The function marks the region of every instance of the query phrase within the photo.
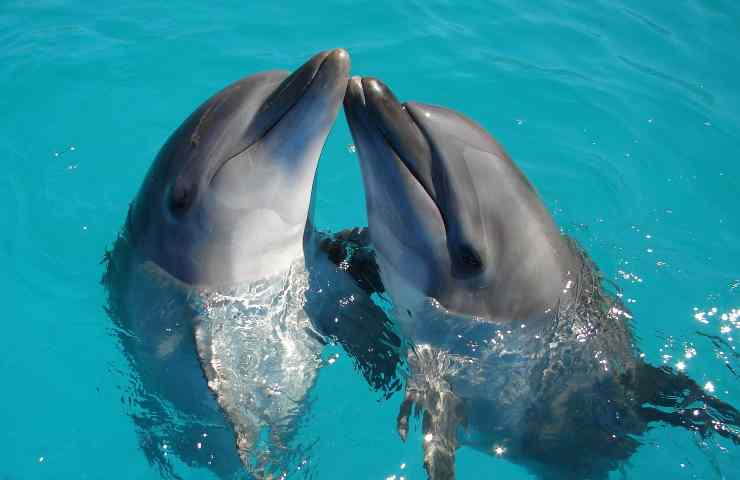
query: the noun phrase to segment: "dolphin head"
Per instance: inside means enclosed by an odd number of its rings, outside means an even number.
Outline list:
[[[392,297],[395,303],[407,306],[423,299],[432,298],[451,311],[501,321],[528,318],[553,306],[561,293],[575,259],[531,184],[494,139],[473,121],[449,109],[414,102],[400,103],[386,85],[374,78],[353,77],[349,82],[344,102],[346,115],[358,150],[364,182],[370,233],[375,246],[383,280]]]
[[[301,244],[308,215],[315,170],[325,140],[332,126],[345,91],[349,68],[349,57],[346,51],[339,49],[317,54],[294,72],[272,71],[245,77],[212,96],[188,117],[163,146],[150,169],[129,214],[128,233],[137,252],[180,280],[194,284],[216,284],[253,279],[279,271],[301,254]]]

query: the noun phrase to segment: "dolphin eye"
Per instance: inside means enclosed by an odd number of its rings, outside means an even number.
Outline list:
[[[473,275],[479,273],[483,268],[483,262],[480,255],[472,246],[466,245],[462,245],[457,248],[456,262],[460,273],[464,275]]]
[[[478,268],[483,264],[477,253],[471,249],[467,248],[464,248],[461,256],[461,260],[467,265],[471,267]]]
[[[195,197],[195,189],[193,185],[188,185],[182,182],[177,181],[170,190],[169,199],[169,207],[173,214],[180,215],[188,211]]]

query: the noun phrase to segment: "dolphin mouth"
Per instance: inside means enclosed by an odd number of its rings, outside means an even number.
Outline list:
[[[229,155],[211,175],[211,181],[217,177],[222,168],[232,160],[241,155],[261,139],[268,135],[311,89],[317,83],[317,79],[321,76],[325,84],[318,87],[322,88],[329,84],[338,84],[347,79],[349,68],[349,53],[344,49],[339,48],[318,53],[283,80],[265,100],[257,111],[254,118],[244,135],[244,139],[239,150]]]
[[[406,103],[401,103],[384,83],[375,78],[355,76],[349,79],[344,105],[353,134],[358,133],[358,127],[366,133],[375,132],[400,161],[402,166],[420,187],[438,211],[443,221],[446,232],[448,225],[445,210],[441,208],[433,179],[435,175],[430,145],[419,125]],[[361,161],[365,161],[363,156],[359,156]]]
[[[349,123],[359,122],[364,130],[377,132],[389,149],[396,155],[408,172],[421,187],[447,223],[436,197],[433,181],[431,150],[425,137],[412,114],[406,107],[406,103],[401,103],[384,83],[374,78],[354,76],[349,80],[344,101],[345,109],[352,118]]]

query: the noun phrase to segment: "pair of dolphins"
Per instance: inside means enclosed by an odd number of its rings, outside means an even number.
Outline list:
[[[449,109],[417,103],[400,103],[380,80],[349,76],[349,54],[339,49],[319,53],[293,73],[274,71],[248,76],[217,93],[191,114],[162,147],[129,211],[124,228],[107,257],[108,306],[124,350],[136,372],[131,410],[149,460],[169,472],[168,454],[227,478],[246,470],[256,478],[283,478],[297,453],[289,445],[322,361],[320,354],[328,338],[342,343],[373,388],[397,389],[396,366],[406,357],[408,372],[397,428],[405,441],[413,412],[422,414],[424,465],[430,480],[454,479],[454,453],[462,443],[521,464],[542,478],[605,478],[640,446],[636,437],[657,421],[739,441],[740,412],[708,394],[685,375],[644,363],[637,354],[626,308],[602,288],[600,274],[585,252],[559,231],[531,184],[494,139],[474,122]],[[314,230],[311,217],[312,190],[319,156],[342,102],[359,155],[366,197],[369,228],[348,230],[332,235]],[[395,326],[369,296],[383,292],[392,300]]]

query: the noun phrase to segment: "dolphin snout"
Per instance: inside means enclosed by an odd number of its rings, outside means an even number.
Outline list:
[[[345,79],[348,77],[350,68],[350,56],[346,49],[340,48],[333,49],[321,52],[313,58],[320,61],[320,73],[335,78]]]

